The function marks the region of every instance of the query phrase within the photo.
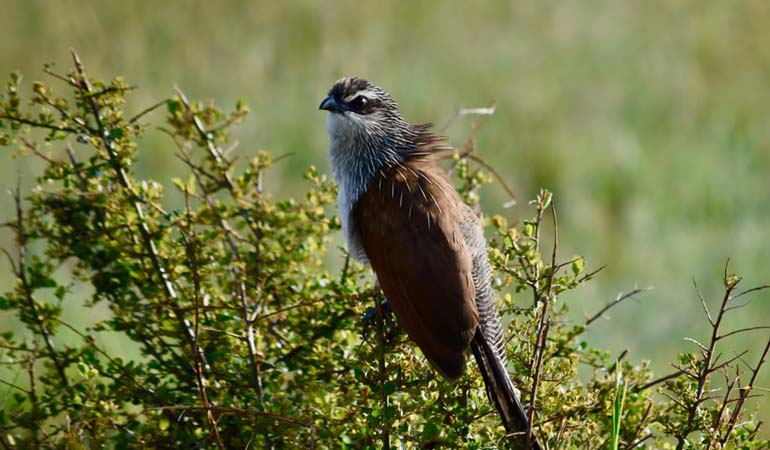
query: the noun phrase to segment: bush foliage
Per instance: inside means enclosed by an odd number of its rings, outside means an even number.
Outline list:
[[[263,187],[263,177],[275,160],[265,151],[244,165],[231,156],[230,129],[248,113],[243,104],[228,113],[211,104],[188,100],[181,92],[128,118],[123,107],[133,87],[119,78],[106,82],[89,77],[75,54],[73,71],[63,74],[47,67],[45,71],[65,92],[59,96],[49,84],[34,82],[30,99],[21,99],[21,74],[13,73],[0,100],[0,142],[45,161],[45,170],[31,192],[14,191],[15,219],[4,225],[15,235],[17,247],[6,252],[17,283],[0,297],[0,308],[22,324],[0,334],[3,396],[0,418],[0,448],[506,448],[509,444],[473,364],[459,383],[446,383],[433,372],[418,350],[381,317],[364,333],[361,316],[383,296],[374,289],[371,272],[347,259],[340,273],[331,273],[322,263],[340,223],[334,215],[335,184],[312,167],[304,174],[309,188],[301,200],[276,200]],[[723,320],[753,289],[737,291],[740,278],[724,270],[724,296],[711,311],[703,299],[712,338],[679,357],[671,374],[656,377],[644,363],[633,363],[587,344],[583,333],[604,310],[580,324],[566,319],[569,307],[560,294],[587,283],[597,271],[587,271],[582,257],[563,260],[558,256],[556,208],[550,193],[544,190],[531,204],[532,218],[511,226],[500,215],[488,219],[491,259],[507,325],[509,367],[542,441],[551,449],[650,448],[705,449],[758,449],[770,446],[756,437],[761,422],[744,410],[770,346],[762,342],[759,361],[749,361],[729,349]],[[141,140],[151,113],[166,108],[161,126],[188,170],[170,185],[137,178],[133,167],[143,151]],[[473,152],[473,140],[447,164],[467,202],[478,203],[477,190],[493,179]],[[140,358],[120,358],[98,337],[117,333],[140,350]],[[64,310],[84,310],[80,324],[64,320]],[[174,190],[181,202],[171,210],[167,190]],[[636,289],[608,304],[606,310],[637,293]]]

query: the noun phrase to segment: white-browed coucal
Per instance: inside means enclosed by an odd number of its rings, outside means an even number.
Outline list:
[[[470,347],[482,373],[489,397],[493,400],[508,433],[516,433],[514,440],[521,449],[528,427],[528,420],[507,372],[502,327],[496,306],[482,225],[474,211],[461,200],[438,161],[452,151],[443,138],[432,133],[429,125],[411,125],[398,112],[398,105],[386,91],[361,78],[350,77],[336,81],[319,108],[328,111],[331,168],[339,189],[338,199],[343,230],[351,256],[365,264],[370,264],[387,299],[401,326],[419,347],[433,367],[446,379],[455,380],[465,372],[465,351]],[[530,448],[539,449],[537,441],[533,436]]]

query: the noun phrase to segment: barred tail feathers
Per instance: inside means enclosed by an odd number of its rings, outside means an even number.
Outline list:
[[[513,384],[497,351],[490,345],[480,327],[476,332],[471,344],[471,348],[480,370],[485,384],[488,396],[495,406],[501,418],[506,431],[510,434],[514,434],[512,441],[516,450],[543,450],[533,432],[530,438],[530,447],[527,449],[527,435],[529,428],[529,421],[526,413],[519,399]]]

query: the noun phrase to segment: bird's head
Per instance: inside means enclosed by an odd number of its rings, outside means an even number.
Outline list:
[[[398,105],[392,98],[388,92],[364,79],[356,77],[347,77],[339,80],[333,85],[325,99],[321,102],[319,109],[329,111],[328,132],[332,138],[350,142],[393,133],[409,127],[398,111]]]

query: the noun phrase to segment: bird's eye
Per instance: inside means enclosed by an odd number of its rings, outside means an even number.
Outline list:
[[[361,95],[360,95],[356,97],[350,102],[351,107],[357,110],[363,109],[368,103],[369,102],[367,98]]]

